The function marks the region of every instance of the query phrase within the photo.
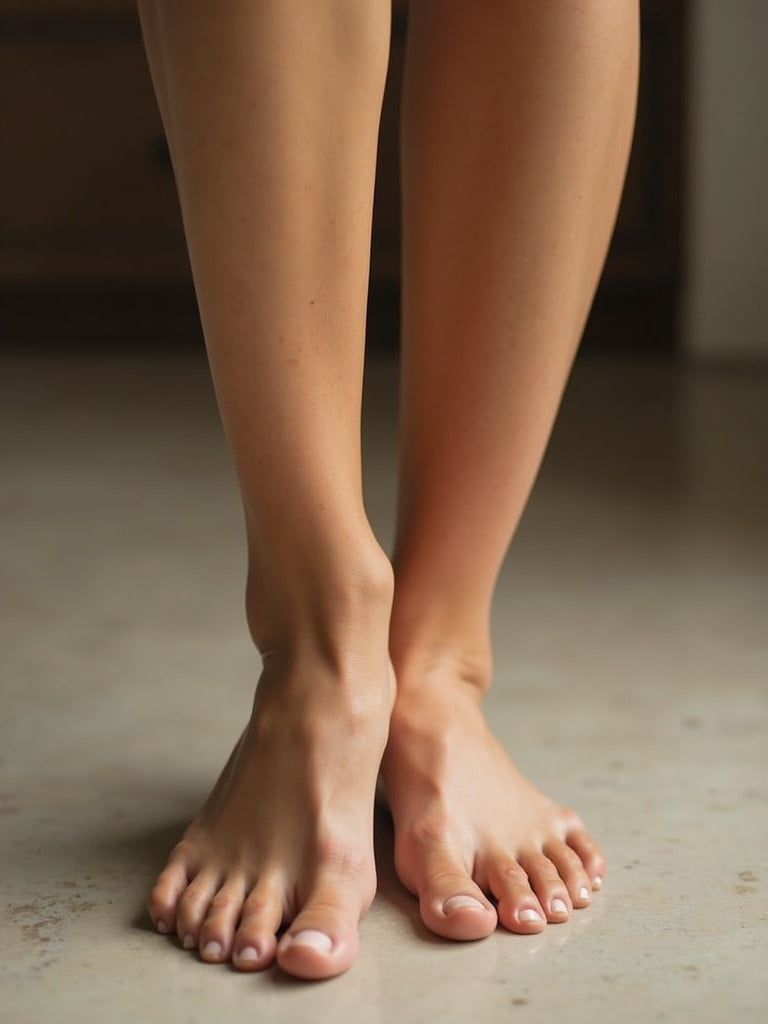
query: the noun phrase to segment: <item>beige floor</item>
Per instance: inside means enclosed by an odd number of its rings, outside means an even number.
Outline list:
[[[312,986],[270,972],[251,977],[201,963],[149,929],[142,907],[149,880],[218,771],[247,711],[257,667],[241,622],[242,542],[238,500],[202,361],[140,359],[5,360],[0,404],[3,586],[1,784],[3,896],[0,1019],[15,1022],[283,1020],[323,1022],[596,1021],[744,1022],[768,1019],[766,862],[768,850],[768,374],[580,361],[568,391],[552,445],[501,581],[495,615],[498,670],[489,705],[498,733],[537,782],[580,809],[607,847],[611,871],[593,907],[536,938],[497,933],[484,942],[459,946],[430,937],[391,871],[388,822],[379,820],[380,896],[362,926],[362,956],[350,974]],[[387,362],[372,367],[366,433],[369,510],[385,542],[390,538],[394,460],[395,369]]]

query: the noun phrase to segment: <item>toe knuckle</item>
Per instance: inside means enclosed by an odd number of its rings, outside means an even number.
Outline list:
[[[372,868],[371,858],[368,852],[333,839],[325,839],[318,845],[318,863],[325,868],[348,877],[364,879],[371,874]]]
[[[254,917],[261,916],[270,910],[271,904],[269,900],[264,895],[253,895],[248,897],[243,908],[243,916]]]
[[[179,913],[187,914],[194,913],[203,901],[205,897],[204,892],[193,884],[185,889],[180,898],[178,903]]]
[[[194,854],[194,844],[186,837],[178,841],[171,850],[169,857],[169,863],[176,861],[181,861],[188,864],[193,858]]]
[[[226,909],[234,902],[234,898],[231,894],[223,892],[217,892],[211,901],[210,908],[215,911]]]
[[[560,874],[553,864],[550,864],[540,867],[536,874],[538,879],[542,882],[549,885],[562,883],[562,880]]]
[[[528,889],[528,877],[519,864],[513,862],[505,864],[500,870],[499,873],[501,881],[507,885],[522,886]]]
[[[410,845],[420,851],[427,850],[446,845],[450,835],[450,825],[448,819],[441,815],[432,815],[419,818],[412,823],[407,835],[407,840]]]
[[[579,842],[579,847],[589,855],[593,855],[598,852],[598,847],[594,840],[588,836],[583,836]]]
[[[527,878],[526,873],[518,862],[506,855],[501,855],[491,862],[491,866],[494,872],[500,879],[507,880],[519,878]]]
[[[449,868],[429,875],[429,880],[434,888],[441,890],[454,888],[457,886],[462,887],[466,887],[468,882],[468,878],[466,874],[457,868]]]
[[[575,871],[583,871],[583,864],[581,859],[577,853],[570,848],[566,848],[561,852],[560,857],[564,865],[568,870]]]

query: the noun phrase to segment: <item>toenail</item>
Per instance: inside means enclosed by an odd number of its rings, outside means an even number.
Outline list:
[[[163,920],[158,920],[156,923],[156,927],[159,933],[167,934],[169,929],[167,923]]]
[[[603,880],[601,876],[597,875],[593,877],[593,886],[597,888],[602,887]]]
[[[220,957],[222,952],[222,947],[217,941],[209,941],[205,946],[202,952],[204,956],[214,958]]]
[[[528,921],[533,921],[540,922],[543,920],[540,914],[536,910],[530,909],[525,909],[520,911],[518,917],[521,922]]]
[[[253,962],[259,960],[259,954],[257,949],[251,946],[243,948],[236,956],[237,962]]]
[[[457,895],[446,900],[443,906],[443,911],[446,915],[459,908],[463,907],[478,910],[485,910],[484,906],[479,900],[474,897],[466,895]]]
[[[562,899],[556,898],[552,900],[551,906],[552,912],[557,913],[567,913],[568,909],[567,905]]]
[[[195,942],[194,938],[190,933],[184,936],[182,945],[184,949],[190,950],[195,947]]]
[[[583,885],[579,890],[579,898],[583,900],[588,900],[590,897],[590,891]]]
[[[293,946],[298,945],[314,949],[324,953],[330,952],[332,945],[332,940],[328,935],[318,930],[310,929],[306,929],[291,936],[286,946]]]

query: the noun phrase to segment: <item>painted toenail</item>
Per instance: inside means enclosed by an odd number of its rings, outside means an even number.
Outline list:
[[[520,921],[533,921],[540,922],[543,920],[540,914],[536,911],[532,909],[525,909],[520,911],[518,916]]]
[[[582,886],[579,891],[579,898],[583,900],[588,900],[590,897],[590,891],[584,886]]]
[[[561,899],[557,898],[552,900],[551,906],[552,912],[557,913],[567,913],[568,909],[567,904]]]
[[[217,941],[209,941],[205,946],[202,952],[204,956],[214,958],[220,957],[222,953],[222,947]]]
[[[236,956],[237,962],[253,962],[259,960],[259,954],[257,949],[251,946],[249,946],[242,949]]]
[[[601,876],[597,875],[593,877],[593,886],[597,888],[602,887],[603,880]]]
[[[465,895],[457,895],[446,900],[443,906],[443,910],[446,915],[459,908],[463,907],[478,910],[485,910],[485,908],[479,900],[471,896]]]
[[[159,933],[167,934],[169,929],[167,923],[163,920],[158,920],[156,923],[156,927]]]
[[[332,947],[332,940],[328,935],[318,930],[311,929],[307,929],[297,933],[291,937],[289,945],[292,946],[298,945],[314,949],[324,953],[330,952]]]
[[[190,933],[184,936],[182,945],[184,949],[190,950],[195,947],[195,942],[194,938]]]

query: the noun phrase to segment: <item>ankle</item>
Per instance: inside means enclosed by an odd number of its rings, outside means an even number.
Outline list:
[[[343,673],[366,648],[369,656],[384,655],[388,663],[387,639],[394,591],[393,571],[388,558],[371,536],[353,541],[347,536],[340,545],[335,537],[307,548],[298,542],[292,551],[271,552],[267,558],[256,559],[251,552],[246,590],[246,617],[253,640],[263,657],[296,656],[305,646],[326,658]]]
[[[395,570],[396,583],[390,630],[390,650],[398,681],[398,689],[414,686],[418,689],[432,680],[449,679],[463,682],[483,694],[490,686],[493,666],[490,633],[490,597],[465,595],[463,599],[435,586],[427,586],[424,581],[404,571],[396,563]]]
[[[486,638],[460,643],[451,638],[413,634],[408,638],[400,633],[390,638],[390,648],[397,681],[398,700],[409,701],[414,698],[420,703],[422,698],[429,701],[451,689],[459,689],[477,700],[481,699],[490,687],[493,665],[490,641]]]

